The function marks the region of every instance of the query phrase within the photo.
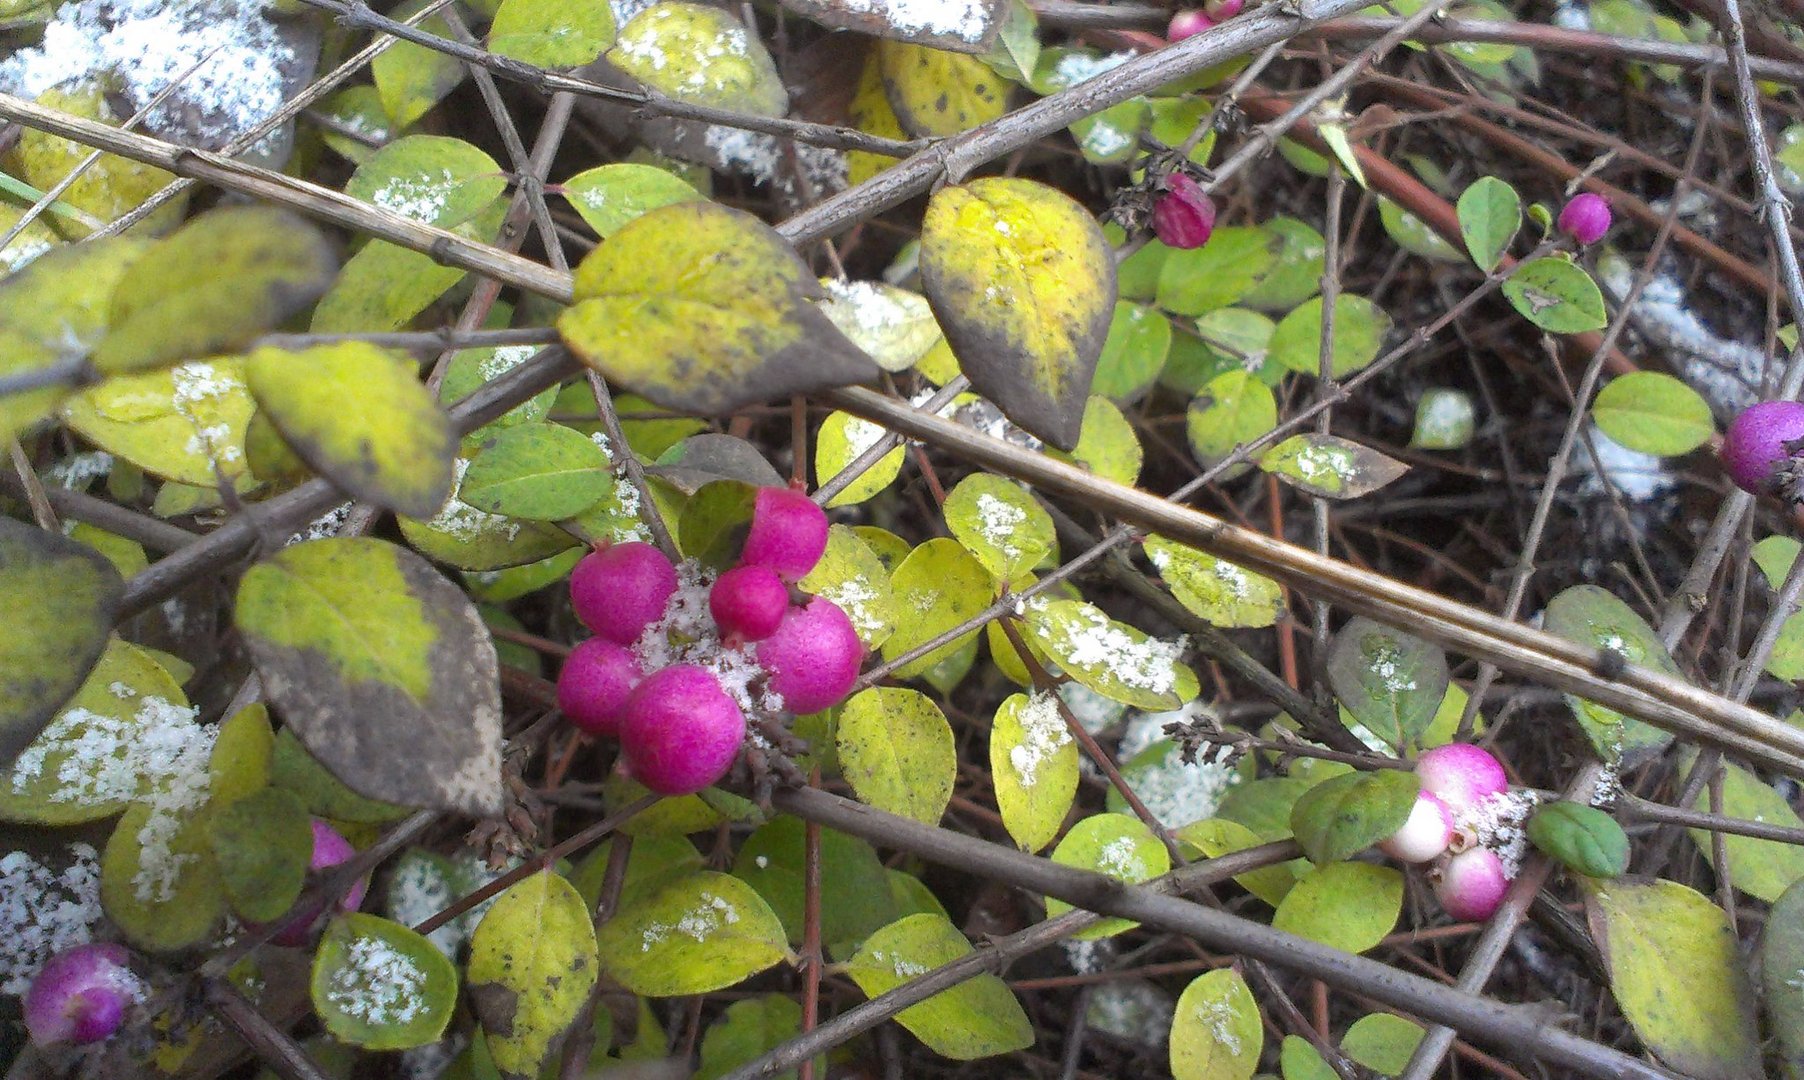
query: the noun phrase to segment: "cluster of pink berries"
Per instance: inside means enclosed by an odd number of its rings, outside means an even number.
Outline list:
[[[1457,742],[1425,751],[1417,758],[1416,771],[1422,789],[1407,821],[1379,847],[1388,855],[1406,863],[1432,863],[1429,874],[1436,897],[1448,915],[1463,922],[1487,919],[1502,902],[1511,876],[1500,854],[1481,844],[1471,822],[1485,811],[1487,803],[1509,792],[1507,777],[1499,761],[1481,747]]]
[[[683,604],[679,569],[656,546],[637,542],[615,544],[586,555],[573,570],[569,585],[576,615],[596,636],[574,647],[557,683],[559,710],[585,733],[618,737],[627,774],[662,795],[690,794],[717,782],[734,763],[746,736],[745,696],[732,694],[719,677],[722,670],[737,670],[749,651],[763,682],[761,701],[800,715],[836,705],[850,692],[863,661],[864,648],[846,612],[828,599],[791,594],[792,585],[814,568],[828,545],[828,524],[822,509],[799,491],[772,487],[758,490],[739,563],[714,579],[706,594],[711,627],[673,626],[672,613]],[[708,634],[707,649],[695,648],[700,634]],[[674,663],[672,636],[689,638],[676,644]]]

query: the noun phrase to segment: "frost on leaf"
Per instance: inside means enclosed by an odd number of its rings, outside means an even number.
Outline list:
[[[426,975],[411,959],[388,943],[372,937],[357,937],[346,948],[343,964],[333,972],[326,995],[329,1002],[346,1014],[373,1025],[405,1024],[419,1017],[422,1007],[420,997],[426,983]]]

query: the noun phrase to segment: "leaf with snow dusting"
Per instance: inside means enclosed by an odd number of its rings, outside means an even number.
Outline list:
[[[942,508],[949,531],[999,580],[1009,580],[1039,564],[1057,543],[1052,518],[1025,488],[1016,483],[981,471],[965,477],[947,496]]]
[[[1053,695],[1045,692],[1010,695],[996,710],[990,731],[989,754],[997,803],[1006,829],[1022,851],[1037,852],[1057,836],[1075,799],[1079,775],[1079,753]]]
[[[892,572],[891,580],[896,612],[896,628],[882,646],[884,661],[891,661],[976,616],[990,604],[994,595],[994,580],[986,567],[958,542],[948,538],[934,538],[915,548]],[[903,666],[895,674],[901,678],[916,677],[957,652],[974,635],[974,631]]]
[[[766,116],[782,116],[787,110],[789,98],[773,61],[763,45],[741,22],[722,10],[696,3],[664,2],[643,9],[621,28],[616,44],[605,54],[608,61],[645,85],[678,100]]]
[[[311,994],[314,1011],[337,1041],[374,1050],[396,1050],[428,1045],[442,1037],[458,999],[458,974],[453,964],[426,938],[391,920],[359,912],[332,919],[315,953],[311,979]]]
[[[814,568],[796,584],[803,592],[829,599],[844,611],[867,649],[875,649],[890,635],[896,620],[894,596],[889,574],[877,554],[851,527],[835,524],[830,527],[826,549]]]
[[[1229,967],[1203,973],[1187,986],[1176,1003],[1170,1032],[1169,1057],[1174,1080],[1249,1080],[1257,1070],[1265,1039],[1258,1006],[1241,973]]]
[[[784,928],[769,906],[748,883],[725,874],[703,871],[681,877],[627,904],[597,931],[599,953],[605,973],[634,993],[649,997],[669,997],[712,992],[735,984],[781,961],[788,953]]]
[[[1027,1049],[1035,1040],[1034,1028],[1006,983],[997,976],[984,971],[899,1012],[894,1019],[938,1055],[962,1062]],[[846,974],[872,999],[974,951],[969,941],[943,914],[923,913],[905,917],[874,932],[845,965]]]
[[[1172,591],[1174,597],[1189,610],[1213,625],[1225,628],[1258,628],[1272,625],[1283,609],[1283,592],[1277,582],[1206,553],[1157,535],[1146,538],[1144,548],[1148,557]]]
[[[1051,854],[1052,861],[1062,865],[1092,871],[1132,884],[1139,884],[1164,874],[1170,869],[1170,854],[1161,841],[1137,818],[1122,814],[1104,813],[1084,818],[1071,828]],[[1122,918],[1107,918],[1073,935],[1074,939],[1089,941],[1113,936],[1135,928],[1137,923]],[[1056,897],[1046,897],[1048,919],[1070,911],[1073,905]]]
[[[1447,690],[1450,679],[1445,653],[1436,645],[1360,616],[1349,621],[1336,635],[1329,649],[1326,665],[1329,683],[1340,703],[1353,718],[1393,748],[1401,751],[1417,741],[1434,717]]]
[[[1109,618],[1102,610],[1082,601],[1060,600],[1029,604],[1025,623],[1029,639],[1041,647],[1067,674],[1098,694],[1136,707],[1154,710],[1171,710],[1196,697],[1200,689],[1195,674],[1179,660],[1184,650],[1184,642],[1155,639],[1137,629]]]
[[[255,405],[245,383],[243,359],[233,356],[182,364],[170,369],[111,378],[68,400],[63,413],[71,428],[100,448],[164,479],[210,488],[218,486],[221,476],[234,481],[248,474],[243,438]]]
[[[889,432],[883,426],[844,412],[834,411],[823,421],[816,437],[815,454],[815,474],[818,482],[824,484],[836,477]],[[906,447],[899,443],[880,456],[874,464],[832,497],[826,504],[828,508],[859,504],[889,488],[899,475],[906,455]]]
[[[1575,642],[1597,648],[1604,655],[1677,677],[1682,677],[1671,656],[1650,625],[1618,597],[1598,585],[1576,585],[1557,594],[1545,607],[1544,624],[1548,632]],[[1625,758],[1638,759],[1670,743],[1672,735],[1642,721],[1568,693],[1566,700],[1584,733],[1606,762]]]
[[[882,282],[848,281],[827,277],[820,280],[828,298],[817,305],[848,339],[865,351],[886,371],[901,372],[914,365],[940,338],[941,334],[926,299],[917,293]]]
[[[703,200],[704,196],[688,183],[668,170],[645,164],[618,162],[586,170],[571,177],[562,185],[564,195],[578,215],[604,239],[645,212],[678,202]]]
[[[1373,449],[1340,437],[1315,433],[1304,433],[1289,437],[1265,452],[1257,461],[1260,468],[1302,491],[1322,498],[1350,499],[1369,494],[1399,478],[1409,470],[1407,465]]]

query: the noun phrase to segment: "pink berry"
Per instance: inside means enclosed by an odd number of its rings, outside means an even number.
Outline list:
[[[1152,221],[1154,233],[1161,242],[1172,248],[1191,249],[1203,246],[1210,238],[1216,218],[1216,209],[1211,199],[1192,178],[1182,172],[1174,172],[1165,177],[1163,190],[1154,203]]]
[[[757,491],[750,527],[741,556],[742,565],[767,566],[786,581],[794,581],[808,574],[818,562],[827,545],[828,523],[824,511],[803,493],[786,488],[766,487]]]
[[[356,848],[330,825],[317,817],[311,821],[314,843],[309,869],[312,874],[319,874],[356,856]],[[299,947],[308,943],[324,912],[324,905],[315,905],[291,918],[272,939],[273,943],[286,947]],[[369,882],[367,876],[353,883],[337,905],[341,911],[348,912],[358,910]]]
[[[1590,245],[1601,239],[1609,229],[1611,222],[1611,214],[1608,204],[1601,196],[1587,192],[1575,196],[1564,206],[1557,220],[1558,228],[1582,245]]]
[[[615,544],[585,556],[575,567],[570,578],[571,597],[577,617],[594,633],[622,645],[633,645],[649,626],[660,619],[677,587],[677,574],[670,560],[655,546],[641,541]]]
[[[1178,11],[1170,21],[1167,37],[1169,41],[1176,42],[1203,32],[1215,25],[1215,20],[1203,10],[1196,9]]]
[[[1419,794],[1407,820],[1392,836],[1378,845],[1385,854],[1402,862],[1421,863],[1430,861],[1446,852],[1453,838],[1453,816],[1443,801],[1434,794],[1424,791]]]
[[[618,730],[628,773],[655,793],[670,796],[692,794],[718,781],[732,765],[745,738],[745,720],[738,704],[724,691],[714,674],[694,664],[675,664],[645,677],[629,698]]]
[[[709,599],[710,612],[723,636],[734,637],[742,641],[760,641],[775,632],[789,606],[788,588],[775,571],[766,566],[745,565],[737,567],[722,574],[711,588]]]
[[[782,696],[786,710],[798,715],[821,711],[841,702],[852,689],[862,664],[864,648],[849,618],[838,605],[824,598],[814,597],[805,607],[789,608],[776,632],[757,646],[758,661],[770,675],[769,687]]]
[[[1796,498],[1797,480],[1790,475],[1797,470],[1793,464],[1795,452],[1804,449],[1804,403],[1792,401],[1771,401],[1753,405],[1739,414],[1729,425],[1719,451],[1720,458],[1731,479],[1740,487],[1752,493],[1761,494],[1779,489],[1787,498]]]
[[[1438,867],[1433,877],[1433,887],[1440,904],[1449,916],[1460,922],[1482,921],[1489,918],[1501,904],[1507,891],[1509,879],[1498,856],[1487,847],[1474,847],[1450,857]]]
[[[1424,790],[1438,797],[1456,819],[1488,798],[1508,790],[1507,776],[1498,760],[1486,750],[1472,744],[1452,743],[1425,751],[1417,758],[1415,770]]]
[[[125,947],[116,943],[92,943],[73,947],[50,958],[32,982],[23,1001],[23,1018],[32,1041],[41,1047],[63,1044],[88,1044],[106,1039],[120,1027],[127,1007],[141,995],[141,982],[129,968],[130,954]]]
[[[625,645],[597,636],[578,644],[566,660],[557,680],[558,709],[578,728],[591,735],[610,735],[616,732],[622,710],[631,692],[644,675],[637,657]]]
[[[1233,17],[1241,12],[1244,6],[1244,0],[1206,0],[1203,9],[1207,15],[1218,22],[1224,21]]]

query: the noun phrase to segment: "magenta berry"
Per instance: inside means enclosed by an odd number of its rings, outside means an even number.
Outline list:
[[[747,565],[735,568],[722,574],[711,588],[709,599],[710,612],[723,636],[749,641],[763,640],[775,632],[789,606],[788,588],[775,571],[768,567]]]
[[[1775,492],[1795,501],[1804,490],[1796,460],[1797,451],[1804,450],[1804,403],[1792,401],[1761,402],[1741,412],[1729,425],[1719,451],[1720,458],[1731,479],[1743,489],[1756,494]]]
[[[1456,820],[1491,796],[1508,791],[1508,780],[1500,763],[1487,751],[1473,744],[1452,743],[1425,751],[1417,758],[1415,770],[1424,790],[1438,797]]]
[[[757,646],[758,661],[770,674],[769,687],[782,696],[787,711],[798,715],[817,712],[839,703],[852,689],[863,661],[864,648],[849,618],[838,605],[824,598],[814,597],[803,607],[789,609],[776,632]]]
[[[120,1027],[125,1011],[140,995],[142,985],[129,967],[130,953],[118,943],[92,943],[72,947],[52,957],[35,977],[23,1001],[23,1018],[32,1041],[41,1047],[63,1044],[88,1044],[106,1039]]]
[[[1607,203],[1602,197],[1592,193],[1586,192],[1575,196],[1563,207],[1557,221],[1559,229],[1582,245],[1590,245],[1601,239],[1609,229],[1611,222],[1611,212]]]
[[[1501,904],[1508,889],[1509,880],[1501,860],[1493,851],[1484,847],[1474,847],[1450,857],[1435,869],[1433,887],[1438,900],[1448,915],[1458,921],[1467,922],[1487,920]]]
[[[1179,41],[1209,29],[1215,24],[1215,20],[1203,10],[1196,9],[1178,11],[1170,21],[1167,37],[1170,42]]]
[[[309,867],[311,873],[318,874],[353,858],[356,853],[355,847],[329,824],[317,817],[311,820],[314,844]],[[299,947],[308,943],[324,911],[323,906],[316,905],[292,917],[272,939],[274,943],[287,947]],[[338,908],[346,912],[356,911],[361,904],[369,881],[366,876],[354,883],[339,901]]]
[[[1241,12],[1244,7],[1244,0],[1206,0],[1203,9],[1208,16],[1218,22],[1224,21],[1233,17]]]
[[[577,617],[593,632],[618,644],[631,646],[647,628],[663,616],[668,602],[678,585],[674,565],[657,547],[640,541],[615,544],[585,556],[575,567],[570,578],[571,597]]]
[[[1453,815],[1439,797],[1424,790],[1419,794],[1407,820],[1392,836],[1379,844],[1379,848],[1391,857],[1405,863],[1425,863],[1447,852],[1454,835]]]
[[[637,658],[625,645],[597,636],[578,644],[566,660],[557,680],[558,708],[572,724],[590,735],[611,735],[616,732],[623,708],[631,692],[644,676]]]
[[[618,730],[628,773],[652,791],[667,796],[691,794],[717,782],[732,765],[744,740],[746,727],[741,709],[712,673],[694,664],[675,664],[645,677],[629,698]]]
[[[744,544],[741,559],[743,565],[768,567],[786,581],[798,580],[812,570],[825,550],[828,536],[828,524],[824,511],[803,493],[781,487],[764,487],[757,492],[749,531]]]
[[[1165,176],[1163,193],[1159,194],[1153,206],[1152,223],[1154,233],[1161,242],[1173,248],[1190,249],[1203,246],[1211,236],[1216,217],[1215,206],[1210,198],[1192,178],[1180,171]]]

